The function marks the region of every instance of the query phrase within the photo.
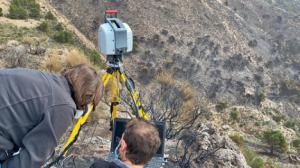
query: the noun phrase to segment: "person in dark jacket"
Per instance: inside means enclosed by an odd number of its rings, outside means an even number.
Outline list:
[[[118,153],[116,157],[112,162],[108,162],[103,160],[99,160],[92,164],[91,168],[143,168],[146,163],[151,160],[151,159],[155,154],[158,150],[160,146],[160,140],[158,131],[155,126],[148,122],[138,119],[133,119],[127,123],[125,130],[119,144],[117,151]]]
[[[77,110],[84,110],[88,104],[93,103],[95,107],[99,102],[102,95],[102,84],[98,73],[94,70],[86,65],[78,65],[63,72],[61,76],[28,69],[16,68],[18,69],[8,69],[0,70],[0,165],[4,168],[40,168],[53,153],[55,148],[58,144],[59,140],[67,129],[72,123]]]

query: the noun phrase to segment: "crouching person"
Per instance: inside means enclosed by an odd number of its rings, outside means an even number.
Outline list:
[[[63,72],[61,76],[28,69],[10,69],[0,70],[0,165],[3,168],[40,168],[53,153],[55,148],[58,144],[59,139],[64,133],[68,127],[73,122],[75,114],[79,110],[86,110],[87,105],[92,103],[96,106],[100,100],[102,92],[102,84],[98,74],[95,70],[85,65],[79,65]]]
[[[160,141],[159,134],[155,126],[148,122],[141,120],[137,119],[133,119],[127,123],[125,130],[119,144],[117,158],[111,162],[109,162],[102,160],[96,161],[90,168],[143,168],[146,163],[151,160],[151,159],[155,154],[158,150],[160,146]]]

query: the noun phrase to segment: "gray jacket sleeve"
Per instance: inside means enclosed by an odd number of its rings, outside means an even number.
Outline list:
[[[74,114],[75,109],[68,105],[59,105],[57,106],[50,107],[44,115],[42,121],[37,125],[24,137],[22,141],[22,145],[23,145],[19,154],[11,158],[2,164],[2,168],[40,168],[44,163],[49,156],[53,153],[55,148],[58,144],[59,140],[73,120]]]

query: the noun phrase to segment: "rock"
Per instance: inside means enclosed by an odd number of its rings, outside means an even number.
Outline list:
[[[245,159],[243,155],[242,154],[232,150],[228,149],[220,149],[215,153],[216,157],[216,159],[219,165],[223,165],[220,167],[229,168],[250,168],[247,164]]]
[[[29,52],[30,54],[35,55],[41,55],[45,53],[46,52],[46,48],[37,46],[38,47],[30,47]]]
[[[167,168],[174,167],[174,162],[180,163],[187,163],[192,168],[222,167],[227,168],[249,168],[244,157],[237,146],[228,137],[222,136],[210,125],[202,124],[199,130],[194,132],[190,130],[182,133],[179,139],[178,143],[172,142],[167,145],[170,162],[166,166]],[[187,157],[191,156],[191,160],[188,162]]]
[[[245,95],[255,95],[255,89],[254,88],[246,87],[245,90]]]
[[[19,42],[14,40],[11,40],[7,42],[7,47],[11,47],[16,46],[20,44]]]
[[[230,128],[230,126],[228,125],[224,125],[222,126],[223,130],[229,130]]]
[[[289,157],[288,157],[291,163],[300,163],[300,157],[295,155],[291,155],[290,153]]]
[[[9,66],[10,67],[26,67],[26,65],[29,61],[28,58],[27,51],[26,47],[22,45],[18,45],[18,46],[11,47],[6,50],[5,60]],[[19,44],[17,42],[13,41],[12,40],[10,45],[7,46]]]

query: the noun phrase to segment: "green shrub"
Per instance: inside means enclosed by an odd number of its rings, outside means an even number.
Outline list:
[[[20,19],[35,18],[39,18],[40,16],[40,8],[39,4],[37,4],[35,0],[12,0],[11,4],[10,5],[8,18],[9,17],[13,19]]]
[[[295,130],[296,128],[296,122],[292,121],[288,120],[290,121],[286,121],[284,124],[285,127]]]
[[[73,41],[73,37],[71,33],[66,31],[60,31],[56,33],[55,33],[53,37],[54,40],[60,43],[72,43]]]
[[[266,95],[263,93],[259,93],[257,96],[259,104],[260,104],[266,99]]]
[[[238,109],[234,108],[233,111],[230,112],[230,119],[236,121],[240,119],[240,112],[236,110]]]
[[[273,154],[274,152],[274,150],[280,150],[282,152],[287,152],[287,148],[288,146],[285,138],[281,132],[279,131],[268,130],[263,132],[263,141],[267,143],[270,147],[270,153]]]
[[[96,65],[100,65],[101,63],[101,58],[98,52],[94,50],[90,52],[89,51],[88,55],[91,62]]]
[[[1,7],[0,10],[0,17],[3,16],[2,9]]]
[[[277,122],[277,123],[283,121],[281,120],[285,120],[285,117],[282,115],[278,115],[276,116],[272,116],[272,119]]]
[[[248,165],[253,168],[263,168],[264,166],[264,161],[253,151],[247,148],[244,148],[243,150],[242,148],[242,152],[245,158]]]
[[[23,8],[19,6],[12,4],[11,4],[9,9],[9,13],[8,17],[12,19],[27,19],[29,16],[27,11]]]
[[[235,134],[229,137],[233,140],[231,141],[233,141],[240,147],[242,147],[244,145],[244,141],[243,137],[238,134]]]
[[[253,160],[248,163],[248,165],[252,168],[264,168],[264,160],[259,157],[254,158]]]
[[[57,25],[53,28],[57,31],[63,31],[64,29],[64,28],[61,23],[60,23],[56,24]]]
[[[29,17],[32,18],[40,18],[41,14],[40,13],[40,8],[39,4],[34,3],[34,5],[33,3],[29,9]]]
[[[257,158],[257,154],[253,151],[247,148],[243,148],[245,149],[242,149],[242,152],[248,164],[251,160],[252,161],[256,156]]]
[[[47,22],[45,21],[41,23],[37,28],[39,30],[46,33],[49,32],[49,26]]]
[[[220,112],[221,111],[226,110],[224,109],[228,108],[228,103],[224,102],[219,102],[216,106],[216,110]]]
[[[55,16],[50,12],[52,11],[48,11],[45,16],[45,19],[51,20],[55,20]]]
[[[293,147],[298,148],[296,149],[300,149],[300,139],[295,139],[297,140],[293,140],[292,143]]]

